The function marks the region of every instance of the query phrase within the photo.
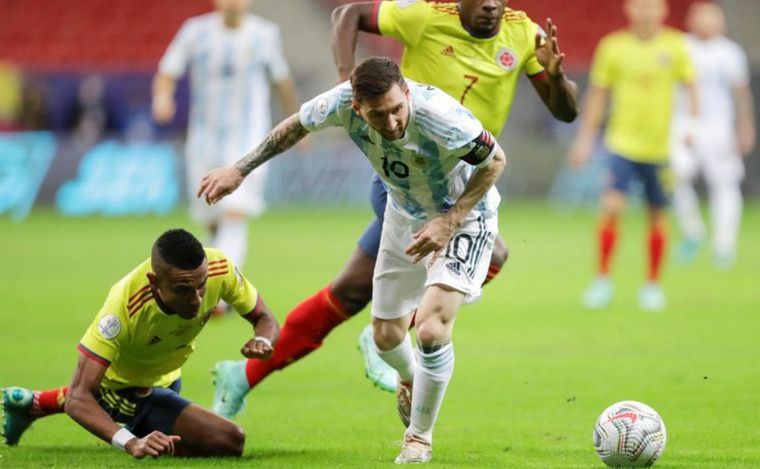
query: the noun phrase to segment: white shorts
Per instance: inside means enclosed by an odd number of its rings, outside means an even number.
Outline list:
[[[211,206],[207,205],[203,199],[196,197],[197,190],[203,176],[216,167],[221,166],[198,155],[192,155],[188,153],[186,159],[186,180],[191,216],[195,221],[204,224],[213,223],[219,221],[225,213],[233,212],[240,213],[253,217],[262,214],[266,208],[264,195],[269,165],[265,164],[249,174],[239,188],[216,204]],[[233,163],[238,158],[225,162],[225,164]]]
[[[738,184],[743,178],[745,174],[744,164],[733,132],[729,129],[701,128],[691,147],[685,144],[685,132],[680,123],[675,126],[672,146],[673,152],[671,160],[671,166],[677,179],[691,181],[695,179],[701,174],[708,184]]]
[[[407,315],[419,306],[426,287],[433,285],[444,285],[465,294],[465,303],[472,303],[478,299],[489,268],[495,237],[498,232],[498,216],[472,212],[461,228],[454,233],[445,251],[431,264],[432,254],[416,264],[412,264],[412,258],[404,253],[412,241],[412,234],[422,227],[424,223],[411,221],[391,208],[389,203],[385,211],[385,216],[373,280],[372,316],[381,319],[394,319]]]

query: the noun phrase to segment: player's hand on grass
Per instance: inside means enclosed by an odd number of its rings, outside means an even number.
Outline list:
[[[436,218],[425,224],[422,228],[412,235],[414,242],[405,250],[406,254],[413,257],[412,263],[417,263],[431,253],[435,253],[432,261],[435,261],[441,250],[445,248],[454,232],[458,224],[445,215]]]
[[[240,186],[244,178],[240,171],[233,166],[228,166],[215,169],[211,171],[202,178],[199,189],[197,193],[197,197],[203,197],[208,204],[213,204],[217,202]]]
[[[142,459],[147,456],[153,457],[154,459],[166,454],[174,454],[175,450],[175,444],[179,442],[181,438],[176,435],[166,435],[159,431],[155,431],[142,438],[134,438],[127,442],[124,448],[130,455],[137,459]]]
[[[255,338],[250,340],[242,347],[241,352],[245,357],[250,358],[266,360],[272,357],[273,351],[272,345],[260,339]]]
[[[536,34],[535,39],[535,45],[536,57],[538,61],[544,68],[550,77],[558,77],[564,74],[562,66],[565,58],[565,54],[561,52],[558,43],[558,30],[549,17],[546,22],[546,38],[544,39],[541,34]]]

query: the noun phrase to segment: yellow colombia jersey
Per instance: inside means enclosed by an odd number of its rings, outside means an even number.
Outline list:
[[[520,73],[524,71],[529,75],[539,74],[544,70],[535,57],[535,35],[542,30],[522,12],[506,9],[499,31],[494,37],[483,39],[474,37],[465,30],[460,21],[458,6],[454,3],[430,3],[420,0],[401,0],[397,1],[384,1],[379,4],[377,14],[377,23],[379,31],[382,35],[396,38],[405,45],[401,67],[403,75],[418,82],[436,86],[458,100],[476,116],[487,130],[496,135],[500,134],[509,116]]]
[[[611,151],[634,161],[655,163],[666,162],[669,152],[670,125],[677,84],[693,82],[695,72],[683,34],[679,31],[668,28],[651,40],[643,41],[629,31],[619,31],[606,36],[600,43],[596,51],[591,71],[591,81],[594,86],[611,90],[611,111],[606,133],[606,144]]]
[[[112,287],[103,306],[83,336],[78,347],[81,353],[109,367],[101,386],[107,389],[118,389],[126,387],[166,387],[180,377],[180,369],[195,348],[195,338],[201,331],[220,300],[224,300],[242,314],[246,314],[254,309],[257,299],[257,291],[239,272],[220,250],[205,248],[210,270],[206,290],[198,316],[188,320],[164,313],[154,299],[146,274],[152,270],[149,258]]]

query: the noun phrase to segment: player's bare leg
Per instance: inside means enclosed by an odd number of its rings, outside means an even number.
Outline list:
[[[462,293],[440,285],[433,285],[427,288],[416,314],[416,329],[419,363],[415,361],[406,329],[411,319],[410,315],[394,320],[384,320],[373,318],[375,337],[380,356],[398,371],[400,376],[400,391],[411,387],[411,403],[402,402],[400,392],[398,402],[400,415],[404,421],[404,413],[408,412],[410,416],[402,450],[395,463],[416,463],[429,461],[432,457],[432,433],[454,365],[454,353],[451,338],[455,316],[464,299]]]
[[[665,211],[660,207],[650,206],[649,211],[648,259],[649,260],[647,281],[639,292],[639,305],[643,311],[656,312],[663,310],[666,304],[666,299],[664,293],[659,285],[659,278],[666,241],[666,236],[667,220]]]
[[[603,196],[602,203],[602,211],[598,235],[599,264],[596,278],[584,293],[582,300],[583,306],[588,309],[599,310],[606,308],[612,300],[614,291],[610,276],[611,262],[618,236],[618,221],[625,207],[626,197],[624,193],[616,190],[607,190]]]
[[[181,441],[176,445],[176,453],[181,456],[205,457],[210,456],[241,456],[243,452],[245,443],[245,433],[242,428],[233,422],[217,415],[212,412],[194,404],[190,404],[178,415],[173,427],[172,433],[181,437]]]

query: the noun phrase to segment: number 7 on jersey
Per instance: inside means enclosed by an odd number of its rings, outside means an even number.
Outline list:
[[[460,100],[460,104],[464,104],[465,99],[468,93],[479,80],[479,76],[478,76],[466,74],[465,73],[464,78],[469,81],[469,83],[464,90],[461,96]]]

